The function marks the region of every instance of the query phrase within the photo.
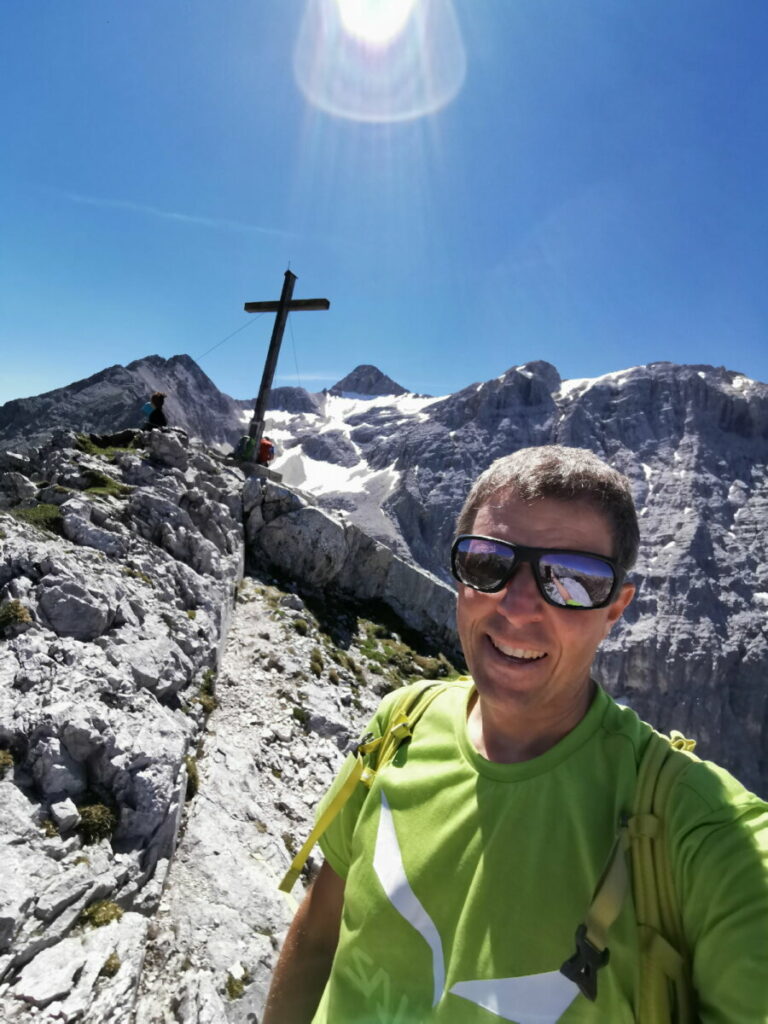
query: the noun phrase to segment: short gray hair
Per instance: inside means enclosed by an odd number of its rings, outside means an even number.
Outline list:
[[[477,513],[495,494],[507,491],[529,502],[547,498],[565,501],[585,501],[605,515],[611,525],[613,536],[614,556],[622,567],[628,570],[635,564],[639,545],[639,529],[629,481],[625,476],[609,466],[588,449],[552,445],[521,449],[497,460],[476,480],[467,497],[457,520],[456,535],[471,533]]]

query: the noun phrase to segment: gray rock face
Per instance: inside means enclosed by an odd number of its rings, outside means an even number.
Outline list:
[[[27,446],[44,442],[54,428],[109,434],[128,428],[141,426],[145,419],[141,410],[152,392],[159,390],[167,393],[164,409],[170,425],[179,427],[210,444],[233,445],[243,431],[239,423],[241,412],[234,400],[221,393],[190,357],[182,354],[166,360],[158,356],[150,356],[123,366],[113,366],[79,382],[35,397],[12,400],[0,406],[0,443]]]
[[[143,963],[148,914],[156,907],[174,850],[184,800],[185,758],[196,749],[205,717],[201,698],[215,673],[243,561],[242,474],[188,441],[183,433],[157,435],[143,454],[117,453],[113,462],[78,451],[72,434],[28,455],[23,467],[25,486],[8,480],[0,520],[0,629],[0,749],[14,764],[0,772],[0,838],[5,880],[0,887],[0,1019],[11,1021],[37,1019],[124,1021]],[[82,912],[107,899],[116,916],[106,927],[76,931]],[[37,499],[60,488],[62,503],[41,504]]]
[[[311,588],[335,590],[360,602],[381,601],[409,626],[455,654],[459,651],[455,622],[455,592],[430,574],[397,557],[390,549],[367,535],[356,526],[339,521],[316,507],[305,506],[286,510],[282,515],[271,517],[264,509],[277,503],[285,489],[265,481],[262,503],[252,505],[247,532],[251,545],[250,550],[257,563]],[[258,527],[250,526],[253,518]]]
[[[354,370],[339,381],[330,389],[331,393],[337,394],[348,393],[368,396],[391,395],[400,395],[405,394],[406,390],[382,372],[376,367],[369,364],[358,365]]]
[[[296,438],[295,443],[301,445],[304,453],[310,458],[349,468],[357,465],[360,461],[360,456],[358,450],[341,431],[328,431],[321,434],[309,434]]]

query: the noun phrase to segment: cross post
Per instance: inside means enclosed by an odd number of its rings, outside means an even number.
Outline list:
[[[294,284],[297,278],[290,270],[286,270],[280,299],[276,301],[250,302],[244,303],[244,310],[250,313],[275,312],[276,315],[261,383],[249,429],[249,436],[255,440],[256,451],[264,431],[264,420],[269,393],[271,389],[287,317],[290,311],[315,310],[329,310],[330,302],[326,299],[306,299],[292,300]]]

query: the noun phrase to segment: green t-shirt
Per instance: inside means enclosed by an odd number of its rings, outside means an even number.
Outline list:
[[[639,949],[633,906],[629,896],[609,935],[610,961],[598,974],[598,999],[590,1003],[558,970],[574,950],[575,929],[583,920],[622,816],[630,810],[639,762],[651,728],[599,689],[586,716],[561,742],[538,758],[511,765],[488,762],[470,744],[465,723],[471,683],[456,683],[437,696],[391,764],[378,775],[369,793],[361,784],[320,841],[327,861],[346,882],[340,936],[332,971],[313,1024],[463,1024],[585,1022],[633,1023]],[[768,807],[720,768],[693,761],[680,776],[668,825],[676,883],[693,960],[700,1021],[710,1024],[757,1024],[768,1021]],[[380,735],[396,695],[389,695],[370,726]]]

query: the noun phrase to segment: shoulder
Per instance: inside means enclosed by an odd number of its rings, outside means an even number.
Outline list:
[[[407,713],[418,708],[421,703],[429,699],[444,701],[463,700],[472,684],[471,678],[464,678],[456,680],[420,680],[392,691],[383,698],[370,723],[369,729],[379,736],[385,731],[391,719],[400,711]]]
[[[680,835],[700,827],[708,822],[716,826],[747,820],[762,820],[768,847],[768,804],[745,787],[725,769],[712,762],[688,758],[688,763],[680,770],[670,801],[669,821],[670,833]],[[673,751],[673,756],[684,757],[679,751]]]

